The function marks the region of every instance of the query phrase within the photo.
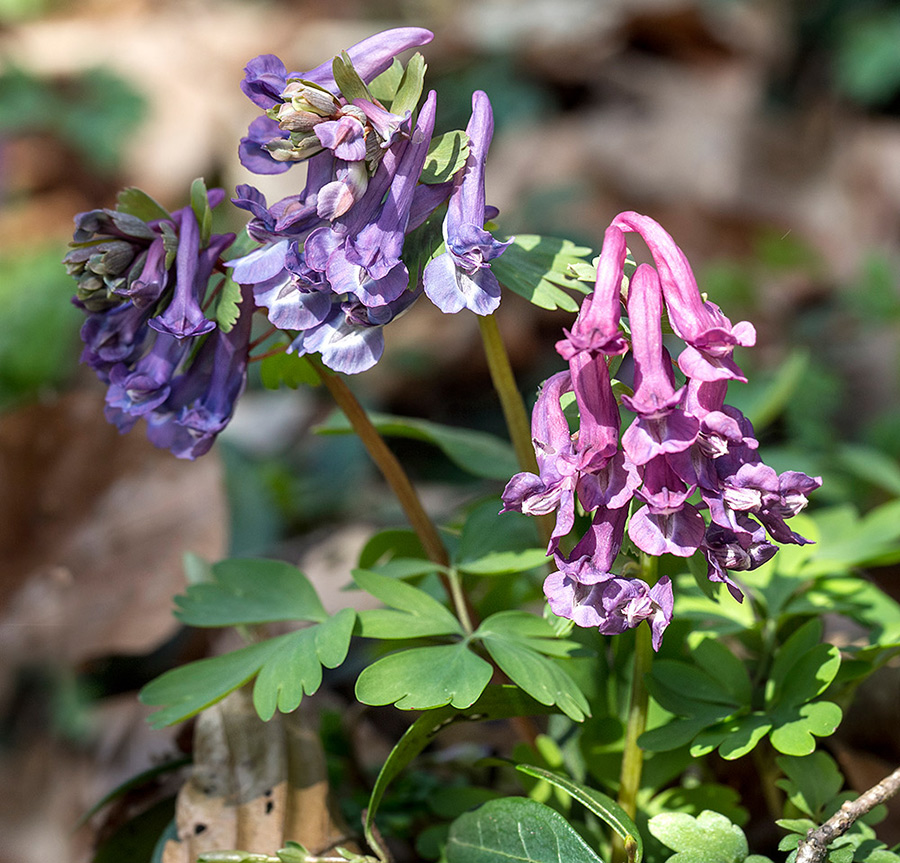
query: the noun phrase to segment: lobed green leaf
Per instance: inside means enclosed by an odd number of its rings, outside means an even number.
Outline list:
[[[518,235],[499,257],[491,262],[492,271],[503,285],[541,308],[551,310],[560,309],[576,313],[580,303],[566,291],[573,291],[577,294],[588,294],[592,288],[577,278],[569,269],[570,265],[580,262],[591,253],[590,249],[577,246],[571,241],[534,235]]]
[[[363,670],[357,680],[355,690],[357,699],[363,703],[373,705],[395,704],[397,708],[407,710],[426,710],[450,704],[459,709],[469,708],[482,693],[490,680],[493,670],[490,664],[469,650],[464,641],[455,644],[428,646],[400,651],[382,658]]]
[[[220,561],[212,566],[213,582],[188,586],[186,594],[175,597],[176,609],[175,616],[185,624],[200,627],[218,627],[236,625],[248,625],[282,621],[323,621],[328,617],[313,586],[302,572],[288,563],[274,560],[233,558]]]
[[[414,637],[450,635],[464,635],[458,620],[446,607],[422,590],[391,577],[366,570],[356,569],[352,574],[357,585],[390,607],[389,609],[372,609],[359,611],[359,634],[365,637],[389,639],[402,639]]]
[[[501,670],[515,683],[539,702],[548,705],[556,704],[568,716],[576,722],[582,722],[590,713],[590,708],[583,694],[571,677],[550,659],[543,656],[524,642],[491,635],[480,638],[486,649]]]
[[[458,171],[465,166],[469,150],[468,139],[464,131],[455,130],[435,137],[432,140],[427,153],[425,163],[420,178],[420,182],[428,184],[437,184],[450,181]]]

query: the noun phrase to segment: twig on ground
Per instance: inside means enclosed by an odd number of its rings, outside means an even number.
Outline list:
[[[845,802],[837,813],[819,827],[809,831],[799,845],[795,863],[820,863],[825,859],[829,846],[833,841],[846,833],[858,819],[872,810],[875,806],[888,800],[900,790],[900,767],[884,779],[854,800]]]

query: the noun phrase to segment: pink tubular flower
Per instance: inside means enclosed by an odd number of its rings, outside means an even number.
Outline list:
[[[723,379],[747,380],[731,357],[734,345],[749,346],[755,344],[756,333],[754,327],[746,321],[733,325],[714,303],[703,300],[690,266],[684,254],[667,232],[651,218],[632,212],[622,212],[611,223],[620,229],[639,233],[647,244],[657,269],[673,330],[689,345],[679,358],[679,366],[688,377],[709,381]]]

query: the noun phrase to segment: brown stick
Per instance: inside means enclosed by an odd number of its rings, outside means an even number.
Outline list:
[[[838,812],[818,828],[811,829],[799,845],[795,863],[820,863],[825,859],[829,844],[847,832],[858,819],[869,812],[876,806],[893,797],[900,789],[900,767],[854,801],[848,801],[843,804]]]

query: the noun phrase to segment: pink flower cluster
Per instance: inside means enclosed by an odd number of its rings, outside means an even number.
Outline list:
[[[753,346],[756,334],[750,322],[733,325],[715,304],[703,299],[685,255],[658,222],[633,212],[622,212],[606,230],[594,292],[586,298],[572,327],[555,347],[570,367],[545,381],[532,414],[532,436],[540,473],[519,473],[511,479],[503,493],[504,508],[532,515],[557,514],[549,550],[558,569],[545,580],[544,589],[553,612],[605,634],[617,634],[648,620],[656,650],[674,611],[671,581],[665,576],[652,587],[640,579],[620,576],[611,571],[627,531],[632,544],[649,556],[671,554],[685,558],[703,552],[711,581],[724,582],[737,600],[743,596],[726,572],[753,569],[776,554],[775,542],[807,543],[784,522],[801,510],[821,480],[790,470],[779,475],[760,460],[752,425],[740,412],[724,403],[729,380],[747,382],[732,356],[735,346]],[[608,361],[631,350],[633,392],[620,400],[635,417],[620,436],[620,411],[612,389]],[[655,265],[641,264],[633,274],[627,292],[628,333],[620,324],[626,253],[626,231],[642,235]],[[574,527],[577,500],[584,512],[593,514],[591,527],[567,555],[559,543]],[[571,435],[560,399],[572,392],[581,418],[578,431]],[[663,311],[683,346],[674,364],[663,340]]]

